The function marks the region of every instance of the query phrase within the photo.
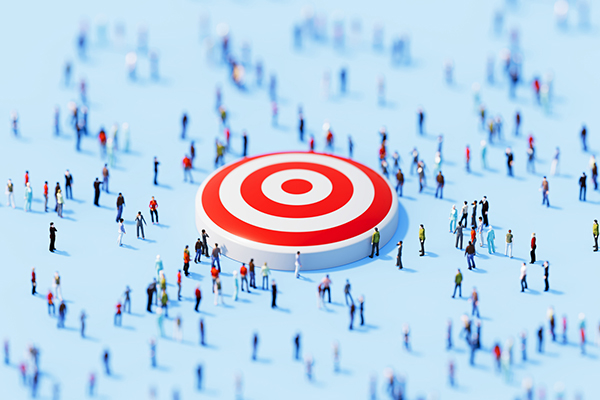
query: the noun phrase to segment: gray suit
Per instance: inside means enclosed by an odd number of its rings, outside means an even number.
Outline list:
[[[456,235],[456,240],[455,247],[458,248],[459,248],[462,250],[463,244],[463,226],[460,224],[458,224],[454,232]],[[459,241],[460,243],[460,247],[459,246]]]

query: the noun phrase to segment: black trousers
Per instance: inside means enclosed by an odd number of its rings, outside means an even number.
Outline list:
[[[486,227],[489,226],[488,217],[487,213],[485,213],[482,215],[483,219],[483,223]]]
[[[94,201],[94,205],[99,206],[99,202],[100,192],[98,189],[96,192],[95,190]]]
[[[460,248],[462,251],[463,243],[463,236],[461,233],[460,236],[457,232],[456,237],[456,242],[455,247],[457,248]],[[459,247],[459,243],[460,243],[460,247]]]
[[[530,255],[531,259],[530,263],[535,263],[536,259],[536,255],[535,253],[536,247],[533,247],[530,252]]]
[[[468,214],[462,214],[461,220],[459,222],[460,225],[466,226],[467,221],[468,217]],[[465,224],[464,225],[462,224],[463,220]]]
[[[199,298],[196,299],[195,311],[198,311],[199,306],[201,299]]]
[[[424,255],[425,254],[424,245],[425,240],[420,240],[421,249],[420,251],[421,255]]]
[[[548,291],[549,289],[549,277],[547,276],[546,275],[544,279],[545,285],[545,290],[543,291]]]
[[[596,251],[598,251],[598,236],[594,235],[594,244],[595,242],[594,249]]]
[[[375,252],[377,257],[378,255],[379,257],[379,242],[375,243],[372,243],[372,251],[370,257],[372,258]]]
[[[54,236],[51,236],[50,238],[50,242],[49,249],[50,251],[54,251],[55,249],[55,240],[56,240]]]
[[[147,304],[147,310],[148,312],[152,312],[151,308],[152,302],[152,297],[154,297],[150,295],[149,297],[148,295]]]
[[[323,290],[323,300],[325,296],[325,292],[329,293],[328,294],[328,302],[331,303],[331,294],[330,287],[325,287]]]
[[[150,210],[151,218],[151,220],[154,224],[154,217],[156,217],[156,223],[160,222],[159,221],[158,214],[157,210]]]

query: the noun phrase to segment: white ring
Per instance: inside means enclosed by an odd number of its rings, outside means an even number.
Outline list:
[[[317,172],[311,170],[291,169],[277,172],[265,178],[261,186],[261,190],[266,197],[273,201],[281,204],[298,206],[312,204],[316,203],[326,198],[332,193],[333,186],[330,180],[325,176]],[[293,179],[298,179],[306,181],[312,185],[312,189],[306,193],[296,194],[285,192],[282,188],[283,183]]]
[[[370,179],[363,171],[349,163],[333,157],[326,157],[315,154],[295,153],[291,154],[278,154],[257,158],[241,165],[230,172],[223,180],[220,187],[219,196],[222,204],[232,215],[249,224],[265,229],[284,232],[313,232],[333,228],[349,222],[365,212],[371,205],[375,195],[375,190]],[[290,162],[308,162],[324,165],[334,169],[345,175],[352,182],[353,194],[349,201],[342,207],[328,214],[305,218],[292,218],[273,216],[253,208],[245,202],[241,194],[241,186],[244,180],[252,173],[258,170],[276,164]]]

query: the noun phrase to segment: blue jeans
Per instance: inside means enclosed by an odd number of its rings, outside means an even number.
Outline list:
[[[211,268],[215,266],[215,262],[216,262],[218,271],[221,271],[220,262],[220,258],[218,257],[212,257],[211,255]]]
[[[472,254],[467,254],[468,267],[469,269],[477,267],[475,265],[474,259],[474,255]]]
[[[435,197],[437,198],[439,192],[439,197],[442,198],[443,198],[443,185],[438,184],[437,189],[436,187]]]
[[[116,215],[116,220],[118,223],[121,218],[123,209],[123,208],[122,204],[121,206],[118,206],[117,217]]]

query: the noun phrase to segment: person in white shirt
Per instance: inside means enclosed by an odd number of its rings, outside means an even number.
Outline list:
[[[524,292],[527,287],[528,289],[526,280],[527,272],[527,267],[525,263],[522,263],[520,279],[521,279],[521,292]]]
[[[296,254],[295,259],[295,278],[299,278],[299,271],[301,267],[300,255],[300,251],[299,250]]]

